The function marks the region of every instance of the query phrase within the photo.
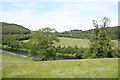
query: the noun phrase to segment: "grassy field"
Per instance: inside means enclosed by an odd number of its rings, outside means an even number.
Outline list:
[[[89,47],[89,40],[87,39],[81,39],[71,38],[59,37],[60,41],[60,42],[55,43],[55,46],[60,46],[58,45],[65,46],[72,46],[85,47]],[[116,48],[118,45],[118,41],[116,40],[112,40],[112,41],[114,44]]]
[[[73,46],[84,47],[88,47],[89,45],[88,46],[89,40],[87,39],[81,39],[71,38],[59,37],[60,41],[60,42],[55,43],[55,46],[57,46],[61,45],[62,47],[65,46]]]
[[[59,46],[59,45],[63,47],[64,46],[68,47],[66,46],[72,46],[72,47],[76,46],[81,47],[89,47],[89,39],[81,39],[71,38],[59,37],[60,41],[61,42],[57,42],[53,45],[58,46]],[[118,47],[118,41],[116,40],[112,40],[114,46],[117,47]],[[21,42],[28,42],[30,40],[24,40]],[[3,47],[4,47],[11,48],[7,46],[9,45],[3,45]]]
[[[1,55],[2,52],[0,50],[0,80],[1,80],[2,76],[2,53]]]
[[[13,55],[15,54],[12,54],[6,53],[10,55],[6,55],[4,54],[2,55],[3,59],[3,63],[2,68],[3,66],[2,77],[5,78],[117,78],[118,76],[118,60],[117,58],[113,58],[95,59],[82,59],[68,60],[50,61],[32,62],[30,59],[23,56],[15,57],[18,55],[14,56]]]

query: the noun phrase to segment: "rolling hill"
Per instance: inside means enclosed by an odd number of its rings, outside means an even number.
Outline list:
[[[59,32],[59,37],[64,37],[73,38],[86,39],[90,39],[92,32],[93,34],[94,29],[84,31],[76,29],[73,29],[73,30],[61,32]],[[108,31],[109,29],[111,33],[109,35],[111,39],[116,40],[119,38],[120,38],[118,35],[118,33],[119,29],[118,31],[119,26],[114,26],[116,27],[108,27]]]
[[[2,25],[2,33],[5,34],[28,34],[32,32],[28,29],[20,25],[11,23],[1,22],[0,23],[1,25],[2,23],[1,27]]]

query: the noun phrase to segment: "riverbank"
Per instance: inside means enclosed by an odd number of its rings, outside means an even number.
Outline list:
[[[21,54],[27,56],[28,54],[28,50],[24,49],[19,49],[7,47],[5,46],[6,45],[2,46],[2,49],[7,51],[5,52],[11,52],[16,53],[20,55]],[[70,54],[66,54],[56,53],[56,59],[59,60],[72,59],[76,59],[76,55]]]
[[[0,47],[1,48],[4,50],[12,50],[23,51],[28,53],[28,50],[26,49],[22,49],[18,48],[20,49],[8,47],[7,45],[2,45],[2,47]]]
[[[10,54],[14,54],[17,55],[15,54],[25,56],[27,57],[28,55],[28,53],[23,51],[21,51],[14,49],[5,49],[7,50],[2,50],[2,52],[6,52],[7,55],[8,53]],[[71,55],[70,56],[68,55],[69,56],[58,53],[56,53],[55,61],[56,60],[62,60],[75,59],[74,55],[72,58]]]

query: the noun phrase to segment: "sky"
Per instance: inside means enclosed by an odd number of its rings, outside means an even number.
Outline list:
[[[59,0],[57,1],[53,0],[49,0],[29,1],[31,0],[27,1],[20,0],[22,1],[14,0],[10,0],[12,1],[6,0],[1,0],[0,5],[0,13],[1,19],[0,17],[0,22],[5,22],[18,24],[30,29],[31,30],[37,30],[46,27],[55,28],[58,32],[67,31],[74,29],[87,30],[96,28],[93,25],[92,20],[96,20],[98,21],[104,17],[107,17],[111,19],[110,25],[108,26],[117,26],[118,24],[118,1],[120,0],[66,0]]]

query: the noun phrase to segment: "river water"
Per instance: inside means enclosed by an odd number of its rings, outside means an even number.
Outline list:
[[[20,55],[28,56],[27,52],[17,50],[13,50],[9,49],[10,50],[3,50],[2,48],[2,51],[7,52],[14,53]],[[59,60],[68,60],[68,58],[61,57],[57,57],[54,59]]]

